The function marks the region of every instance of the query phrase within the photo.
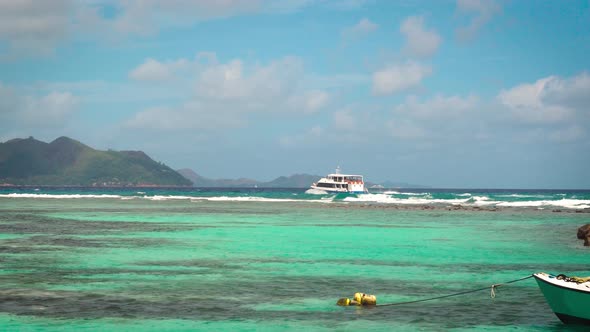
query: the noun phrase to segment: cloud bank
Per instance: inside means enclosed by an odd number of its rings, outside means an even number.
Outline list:
[[[186,77],[178,84],[192,84],[192,91],[184,99],[180,106],[165,106],[149,108],[138,113],[127,122],[127,126],[133,128],[147,128],[164,130],[185,129],[213,129],[240,127],[247,124],[247,114],[308,114],[318,112],[330,102],[330,95],[327,91],[308,89],[302,85],[304,71],[302,59],[295,57],[286,57],[272,61],[265,65],[247,63],[239,58],[224,63],[218,62],[214,54],[207,53],[209,62],[201,63],[204,54],[200,53],[192,62],[184,59],[162,62],[150,58],[129,73],[132,79],[144,81],[155,81],[181,79],[181,74]],[[175,69],[183,67],[182,73]]]

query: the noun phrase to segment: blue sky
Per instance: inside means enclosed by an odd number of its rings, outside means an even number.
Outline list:
[[[205,177],[247,177],[263,180],[296,173],[327,174],[340,164],[344,172],[360,173],[373,182],[389,180],[440,187],[489,188],[590,188],[590,1],[494,1],[474,0],[442,1],[285,0],[163,1],[155,0],[133,1],[89,0],[20,1],[0,0],[0,140],[32,136],[48,142],[64,134],[99,149],[141,150],[174,168],[191,168]]]

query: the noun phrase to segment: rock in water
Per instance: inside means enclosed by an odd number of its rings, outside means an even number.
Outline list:
[[[588,224],[581,226],[577,231],[577,238],[580,239],[587,239],[588,236],[590,236],[590,224]]]

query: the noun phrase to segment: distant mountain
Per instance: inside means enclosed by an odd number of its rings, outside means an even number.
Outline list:
[[[319,180],[320,176],[304,174],[296,174],[288,177],[284,176],[279,177],[271,181],[266,182],[262,182],[247,178],[231,179],[211,179],[203,177],[199,175],[191,169],[181,169],[176,171],[192,182],[195,187],[227,188],[230,187],[238,188],[249,187],[272,188],[306,188],[310,186],[312,182]]]
[[[213,188],[226,187],[231,187],[235,188],[244,187],[253,187],[260,183],[255,180],[245,178],[235,179],[210,179],[203,177],[199,175],[191,169],[180,169],[176,171],[194,184],[192,186],[199,187],[209,187]]]
[[[321,177],[321,176],[305,174],[297,174],[286,177],[282,176],[277,178],[271,181],[259,184],[259,187],[278,188],[306,188],[310,186],[313,182],[317,182]]]
[[[14,139],[0,144],[0,184],[5,183],[19,185],[61,185],[106,186],[190,186],[191,182],[167,166],[153,160],[142,151],[100,151],[92,148],[68,137],[61,137],[48,144],[30,137],[26,139]]]
[[[208,180],[196,173],[192,169],[188,168],[183,168],[181,169],[177,169],[176,172],[181,175],[186,179],[190,181],[194,186],[194,184],[199,182],[200,181],[206,181]]]

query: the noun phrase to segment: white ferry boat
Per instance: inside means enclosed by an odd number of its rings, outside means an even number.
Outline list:
[[[363,176],[359,175],[341,174],[338,166],[334,174],[329,174],[325,177],[321,178],[318,182],[312,184],[311,189],[319,190],[331,193],[352,193],[356,194],[361,193],[366,193],[367,191],[364,185]]]

